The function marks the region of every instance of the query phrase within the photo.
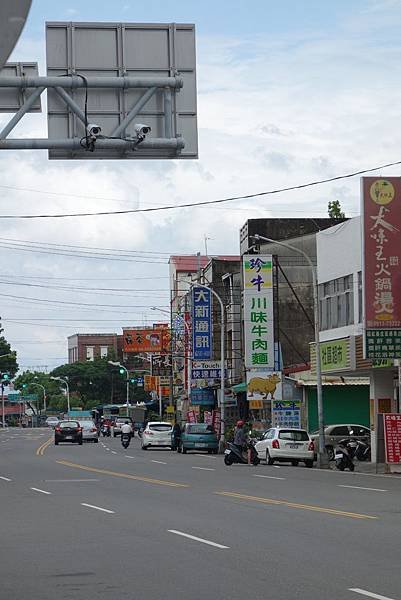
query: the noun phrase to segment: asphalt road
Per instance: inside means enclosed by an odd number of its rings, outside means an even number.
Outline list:
[[[118,438],[101,438],[98,444],[64,445],[45,444],[52,436],[49,430],[14,430],[0,431],[0,497],[1,519],[0,599],[54,600],[60,598],[78,600],[90,598],[144,598],[148,600],[199,600],[204,598],[311,600],[371,598],[401,600],[400,553],[401,527],[401,477],[330,472],[289,466],[224,466],[221,456],[187,454],[180,455],[167,450],[141,450],[138,437],[125,452]]]

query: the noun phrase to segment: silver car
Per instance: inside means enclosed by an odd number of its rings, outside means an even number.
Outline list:
[[[325,430],[325,444],[329,460],[334,460],[334,452],[336,446],[341,439],[350,438],[358,439],[366,443],[370,444],[370,437],[371,433],[370,429],[364,426],[355,424],[334,424],[326,427]],[[314,431],[310,436],[314,442],[316,451],[319,449],[319,431]]]
[[[83,441],[93,441],[94,443],[98,443],[98,430],[94,422],[89,420],[82,420],[78,422],[82,428],[82,437]]]

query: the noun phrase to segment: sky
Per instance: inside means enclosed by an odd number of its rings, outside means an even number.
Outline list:
[[[41,76],[46,74],[44,30],[46,21],[171,22],[196,24],[199,160],[101,161],[49,161],[46,151],[0,151],[0,215],[105,211],[198,202],[293,186],[362,170],[401,160],[401,132],[399,115],[401,103],[401,0],[303,0],[201,1],[196,0],[98,1],[33,0],[28,20],[10,60],[38,62]],[[339,200],[347,216],[359,215],[359,177],[354,177],[314,187],[220,205],[140,214],[55,219],[1,219],[0,313],[5,335],[17,352],[21,369],[51,369],[67,361],[67,336],[77,332],[121,332],[121,327],[163,321],[163,313],[151,310],[151,306],[168,309],[168,257],[172,254],[204,252],[206,235],[209,254],[239,254],[239,230],[248,218],[277,217],[325,217],[329,200]],[[9,137],[47,137],[46,110],[25,117]],[[400,166],[376,171],[380,175],[400,175]],[[11,115],[0,114],[0,127],[8,121]]]

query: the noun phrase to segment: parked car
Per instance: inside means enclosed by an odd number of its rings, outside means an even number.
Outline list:
[[[204,450],[211,454],[212,453],[217,454],[218,450],[218,438],[212,426],[202,423],[187,423],[184,428],[181,434],[180,444],[178,448],[178,452],[187,453],[188,450]]]
[[[280,428],[277,427],[267,430],[262,439],[256,443],[255,447],[260,459],[266,459],[267,465],[272,465],[275,461],[282,462],[291,462],[295,467],[300,462],[304,462],[307,467],[313,467],[315,451],[314,444],[306,430],[293,428]]]
[[[371,433],[370,429],[364,426],[355,424],[335,424],[325,427],[325,446],[326,447],[329,460],[334,460],[335,448],[339,441],[345,438],[351,437],[362,441],[366,443],[370,444],[370,437]],[[319,431],[315,431],[310,435],[315,444],[315,451],[317,452],[319,448]]]
[[[55,416],[48,416],[45,422],[47,427],[52,427],[53,429],[57,426],[59,422],[59,418]]]
[[[123,424],[128,420],[131,425],[132,429],[132,432],[134,432],[134,423],[131,417],[122,417],[118,416],[115,420],[113,425],[112,426],[113,437],[116,437],[117,435],[121,435],[121,428]]]
[[[77,443],[82,446],[83,441],[82,428],[78,421],[66,420],[64,421],[60,421],[55,428],[55,445],[57,445],[61,442]]]
[[[146,426],[142,433],[141,442],[141,446],[143,450],[147,450],[150,447],[168,447],[172,450],[172,433],[173,427],[171,423],[167,422],[149,422]]]
[[[94,422],[89,420],[83,420],[78,422],[82,428],[82,435],[83,441],[93,441],[94,443],[98,443],[99,432]]]

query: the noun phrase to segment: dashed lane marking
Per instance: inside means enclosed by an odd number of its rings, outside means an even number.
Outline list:
[[[198,470],[211,471],[215,471],[215,469],[213,468],[209,468],[193,466],[190,468]]]
[[[103,512],[110,514],[115,514],[115,511],[114,511],[93,505],[86,503],[81,503],[81,505],[85,507],[90,508]]]
[[[378,594],[365,590],[358,588],[349,588],[349,591],[354,592],[367,597],[373,598],[377,600],[395,600],[388,597]]]
[[[348,488],[353,489],[370,491],[383,492],[387,492],[389,491],[385,489],[373,488],[367,487],[363,487],[348,485],[338,485],[338,487],[344,488]]]
[[[0,479],[7,482],[11,482],[12,481],[11,479],[4,476],[0,476]]]
[[[276,480],[286,480],[286,478],[280,477],[271,476],[265,475],[253,474],[254,477],[263,478],[271,479]]]
[[[51,495],[51,492],[40,489],[35,487],[31,487],[30,489],[39,493],[41,493],[47,495]]]
[[[159,464],[167,465],[167,463],[162,461],[155,460],[151,460],[151,462]]]
[[[197,537],[187,533],[175,530],[168,530],[168,532],[180,536],[199,542],[208,545],[221,549],[229,549],[229,547],[209,540]]]

